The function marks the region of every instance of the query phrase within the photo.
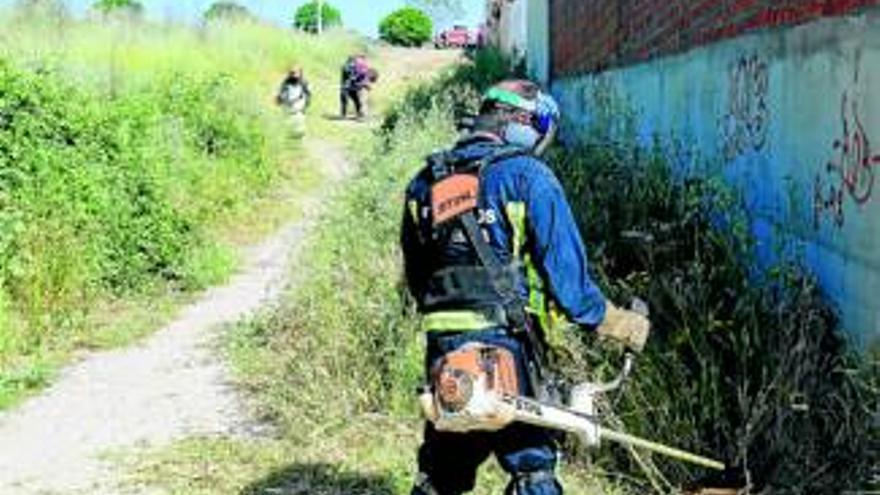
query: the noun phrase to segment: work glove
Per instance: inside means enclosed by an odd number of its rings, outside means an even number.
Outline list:
[[[613,339],[621,343],[634,352],[642,352],[650,332],[650,322],[647,317],[638,312],[620,308],[607,301],[605,318],[596,331],[601,336]]]

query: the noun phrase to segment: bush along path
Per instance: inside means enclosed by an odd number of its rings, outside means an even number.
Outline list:
[[[44,394],[27,402],[16,410],[0,414],[0,493],[31,494],[46,493],[109,493],[113,488],[115,475],[111,464],[101,456],[128,447],[160,444],[191,435],[249,435],[258,425],[249,419],[229,379],[227,368],[216,352],[215,340],[220,326],[238,320],[277,297],[286,284],[289,260],[299,251],[309,219],[318,213],[311,199],[327,193],[327,188],[346,177],[351,170],[346,164],[344,152],[328,142],[306,142],[305,149],[322,160],[329,180],[305,200],[307,213],[302,220],[288,225],[260,244],[247,250],[243,269],[227,285],[209,290],[196,302],[183,310],[177,319],[143,343],[130,348],[96,354],[62,371],[57,382]]]

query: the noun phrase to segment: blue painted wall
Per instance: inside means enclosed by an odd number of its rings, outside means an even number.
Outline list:
[[[753,218],[762,260],[773,261],[786,240],[788,251],[800,257],[816,275],[826,292],[839,307],[846,331],[858,344],[880,343],[880,8],[856,16],[825,19],[796,27],[768,31],[697,48],[686,53],[600,74],[554,80],[551,87],[568,113],[567,136],[585,135],[595,128],[623,140],[634,133],[642,145],[651,146],[656,137],[676,166],[721,175],[742,191]]]

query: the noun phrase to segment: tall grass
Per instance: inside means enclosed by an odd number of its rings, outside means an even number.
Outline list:
[[[664,157],[652,150],[638,150],[629,145],[594,142],[556,155],[552,161],[568,191],[605,291],[619,302],[638,295],[649,301],[655,330],[646,354],[641,358],[635,378],[616,401],[612,410],[629,431],[720,457],[734,468],[727,479],[700,480],[708,473],[657,457],[646,474],[654,488],[665,492],[692,483],[746,483],[752,493],[835,493],[866,488],[880,453],[875,417],[880,407],[877,364],[849,348],[832,309],[809,274],[792,261],[760,272],[752,253],[754,242],[748,227],[749,218],[729,187],[712,178],[675,176]],[[600,373],[610,358],[581,342],[572,342],[559,364],[572,376],[585,377],[584,369]],[[611,471],[624,471],[636,477],[643,471],[625,451],[611,451],[598,463]]]
[[[340,35],[321,40],[254,23],[217,23],[199,28],[154,24],[127,17],[81,21],[61,15],[34,16],[18,9],[0,18],[0,313],[0,404],[35,384],[33,377],[42,373],[44,357],[101,341],[89,319],[93,307],[103,300],[136,297],[162,289],[189,291],[223,280],[234,266],[233,253],[217,242],[216,230],[227,220],[248,210],[291,171],[289,134],[282,115],[272,107],[272,97],[283,72],[294,63],[303,66],[315,81],[334,81],[339,60],[358,46],[358,40]],[[323,91],[315,107],[328,106],[336,95]]]
[[[63,66],[65,76],[84,86],[99,88],[106,93],[114,88],[122,90],[147,84],[158,76],[171,74],[212,75],[222,73],[234,76],[237,86],[248,91],[248,98],[269,101],[284,72],[292,65],[301,65],[308,76],[316,81],[337,83],[340,62],[349,52],[363,48],[360,41],[343,33],[334,33],[318,38],[254,22],[242,21],[217,22],[196,26],[152,22],[124,17],[96,18],[84,21],[65,16],[22,16],[22,12],[8,11],[1,15],[4,27],[0,44],[0,55],[25,67]],[[325,96],[335,101],[335,92]]]

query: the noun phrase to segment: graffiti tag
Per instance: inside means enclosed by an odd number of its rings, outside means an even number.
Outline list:
[[[824,172],[817,173],[814,182],[814,226],[818,228],[822,215],[827,212],[835,224],[839,227],[844,225],[844,202],[847,197],[851,199],[858,205],[863,205],[872,199],[875,180],[875,166],[880,165],[880,154],[873,153],[868,135],[861,120],[858,99],[853,92],[845,91],[841,97],[840,116],[842,127],[842,136],[834,141],[832,147],[835,157],[826,163]]]
[[[827,164],[827,171],[839,174],[841,182],[851,197],[859,204],[864,204],[871,199],[874,183],[874,165],[880,164],[880,155],[873,155],[868,137],[860,118],[858,105],[856,100],[848,101],[847,94],[843,94],[841,108],[841,117],[843,128],[843,137],[833,142],[833,147],[838,153],[838,157]],[[848,119],[846,109],[851,108],[851,115]]]
[[[742,56],[730,66],[728,73],[729,80],[727,113],[722,117],[719,125],[721,138],[723,155],[729,161],[750,150],[759,151],[765,146],[768,132],[769,109],[767,103],[769,87],[769,71],[766,63],[755,54],[748,56]]]
[[[818,230],[821,220],[823,214],[827,213],[836,226],[842,227],[844,223],[844,196],[843,189],[833,184],[829,184],[826,186],[822,179],[822,174],[817,172],[814,182],[813,204],[814,216],[814,227]]]

